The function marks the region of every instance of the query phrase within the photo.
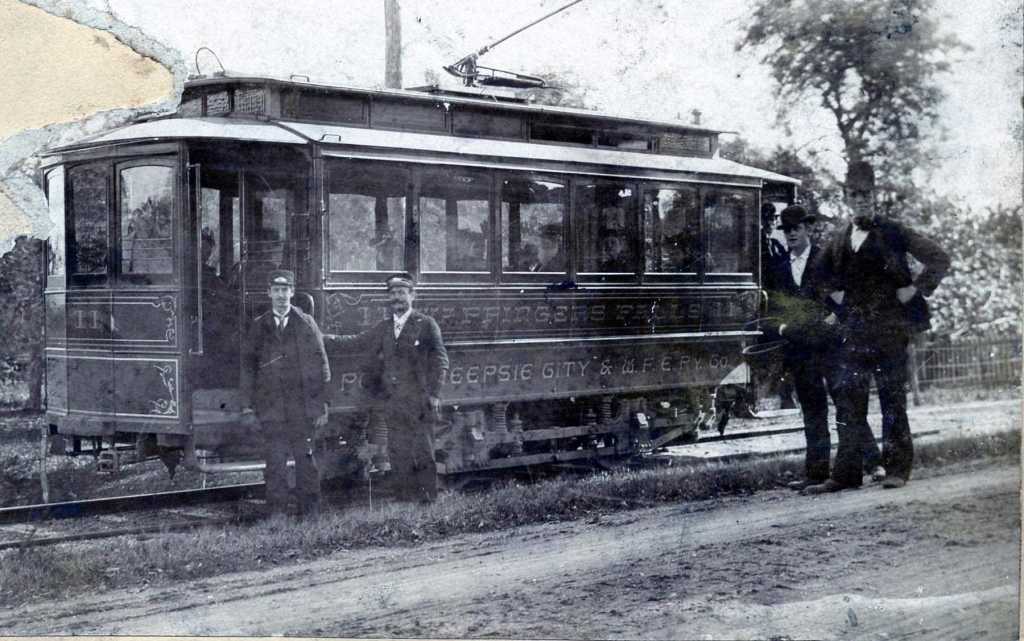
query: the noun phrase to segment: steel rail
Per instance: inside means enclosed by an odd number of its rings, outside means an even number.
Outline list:
[[[75,501],[0,508],[0,525],[22,524],[48,520],[70,519],[129,511],[152,510],[262,497],[265,487],[263,482],[222,486],[211,488],[174,491]]]
[[[784,427],[755,431],[755,430],[730,432],[727,427],[726,434],[702,436],[696,441],[686,444],[716,442],[739,440],[755,438],[765,436],[772,436],[796,433],[802,433],[805,429],[802,426],[798,427]]]
[[[161,492],[114,497],[0,508],[0,526],[33,523],[49,520],[73,519],[132,511],[155,510],[263,497],[265,484],[260,482],[222,486],[211,488]],[[802,432],[802,427],[780,427],[774,429],[734,431],[721,435],[702,436],[697,442],[713,442],[737,440]],[[143,533],[150,530],[146,528],[134,528],[100,536]],[[28,543],[34,545],[74,540],[76,535],[52,541],[41,539],[39,543]],[[81,538],[97,538],[91,533],[84,533]],[[182,524],[170,527],[191,527],[195,524]],[[0,549],[11,546],[0,544]]]
[[[0,542],[0,550],[50,546],[64,543],[88,541],[114,537],[187,530],[215,525],[226,525],[240,523],[238,519],[220,518],[168,524],[164,524],[105,530],[99,530],[60,535],[35,538],[31,537],[20,540]]]

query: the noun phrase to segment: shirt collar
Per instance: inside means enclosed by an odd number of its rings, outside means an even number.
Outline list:
[[[396,325],[404,325],[410,316],[413,311],[411,307],[405,312],[401,315],[394,315],[393,317]]]
[[[811,246],[809,242],[808,244],[800,254],[790,254],[791,261],[795,261],[799,260],[804,261],[809,257]]]
[[[291,308],[290,306],[287,311],[282,314],[279,314],[276,310],[272,309],[272,313],[273,313],[275,317],[280,318],[278,319],[287,317],[290,314]]]

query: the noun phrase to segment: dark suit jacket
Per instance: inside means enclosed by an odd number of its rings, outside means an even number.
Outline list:
[[[781,285],[775,282],[781,275],[781,264],[785,263],[788,268],[788,254],[784,246],[776,239],[762,234],[761,253],[761,267],[763,278],[763,285],[766,290],[777,290]]]
[[[833,337],[831,329],[822,322],[830,312],[825,303],[825,280],[819,269],[821,250],[812,243],[800,285],[793,280],[790,255],[786,253],[770,264],[768,281],[772,283],[773,289],[769,290],[768,316],[776,321],[770,325],[777,327],[786,324],[784,336],[790,343],[790,349],[823,348]]]
[[[326,336],[326,342],[331,348],[343,352],[367,352],[373,355],[378,368],[373,373],[379,378],[382,393],[386,399],[407,400],[424,404],[430,396],[439,397],[445,371],[449,368],[449,361],[439,327],[431,317],[413,310],[396,341],[394,334],[394,321],[392,315],[361,334],[349,336]]]
[[[314,319],[292,305],[284,332],[278,336],[273,312],[269,311],[257,317],[251,324],[242,352],[241,386],[244,397],[255,408],[260,421],[298,421],[309,423],[322,414],[326,396],[326,385],[330,380],[330,371],[321,333]],[[305,417],[291,416],[292,411],[297,407],[304,411]]]
[[[867,335],[881,331],[903,333],[921,332],[930,328],[930,314],[924,297],[931,295],[950,267],[950,257],[937,243],[912,229],[894,221],[879,218],[856,254],[850,248],[853,223],[847,223],[835,235],[821,256],[820,270],[829,290],[845,291],[842,309],[843,322],[853,331]],[[895,290],[913,284],[920,292],[906,304],[900,304]],[[925,266],[915,280],[909,268],[908,254]]]

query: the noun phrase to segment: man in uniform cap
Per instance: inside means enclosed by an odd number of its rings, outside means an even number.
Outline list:
[[[819,484],[829,478],[830,462],[830,436],[828,428],[828,391],[832,386],[832,367],[838,343],[834,329],[823,322],[830,311],[824,303],[822,275],[815,267],[821,251],[811,240],[810,227],[816,217],[800,205],[791,205],[782,211],[778,228],[785,234],[788,250],[782,256],[782,260],[772,263],[770,277],[775,287],[769,293],[769,317],[774,318],[778,334],[787,341],[783,351],[783,365],[791,378],[801,407],[806,441],[805,478],[788,484],[792,489],[803,489],[810,485]],[[880,460],[880,453],[869,429],[860,434],[865,444],[865,468],[875,473]]]
[[[243,396],[248,404],[244,411],[248,413],[255,409],[263,434],[266,464],[265,473],[267,505],[271,514],[285,513],[288,497],[287,460],[294,458],[299,515],[309,517],[318,516],[320,507],[320,487],[319,474],[313,454],[313,439],[316,428],[327,424],[326,384],[330,381],[330,371],[320,331],[314,319],[291,304],[295,282],[293,272],[285,270],[276,270],[269,273],[268,294],[272,304],[272,309],[255,318],[250,327],[242,356],[241,381]]]
[[[899,222],[880,215],[876,208],[874,171],[868,162],[858,161],[849,163],[844,194],[851,211],[850,220],[838,230],[821,254],[821,271],[836,310],[826,321],[839,324],[842,340],[839,350],[836,375],[837,415],[844,420],[838,426],[839,446],[829,480],[806,488],[807,493],[829,492],[861,486],[862,433],[866,426],[871,376],[875,377],[882,414],[884,488],[902,488],[910,478],[913,460],[913,446],[906,409],[907,346],[911,336],[930,327],[927,305],[923,297],[933,293],[950,266],[949,256],[937,243]],[[923,265],[923,271],[915,278],[909,268],[908,256],[912,256]]]
[[[360,334],[352,336],[325,335],[327,344],[345,352],[370,352],[379,365],[383,396],[381,405],[388,427],[388,456],[391,468],[387,483],[392,489],[396,499],[424,502],[432,502],[439,492],[434,451],[434,426],[440,411],[440,390],[449,362],[438,324],[430,317],[413,309],[415,282],[411,275],[403,272],[386,278],[391,314],[373,327]]]

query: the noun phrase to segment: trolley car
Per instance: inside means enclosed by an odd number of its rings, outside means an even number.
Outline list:
[[[172,469],[180,458],[205,470],[235,470],[251,464],[256,431],[240,415],[239,354],[248,321],[268,306],[266,275],[272,268],[291,268],[298,278],[294,303],[313,315],[325,333],[352,334],[368,328],[388,313],[383,278],[396,271],[411,271],[419,282],[416,306],[439,321],[452,363],[443,386],[444,417],[437,426],[438,468],[446,476],[563,461],[629,456],[698,434],[721,417],[722,387],[748,381],[740,350],[758,335],[751,327],[759,309],[759,208],[763,200],[792,200],[797,180],[720,158],[717,130],[531,104],[467,90],[364,90],[266,78],[220,76],[187,81],[176,114],[140,121],[47,153],[41,170],[55,230],[49,242],[46,300],[47,415],[51,431],[73,453],[89,438],[107,452],[134,443],[144,455],[160,454]],[[336,472],[386,461],[387,427],[374,409],[372,362],[334,355],[330,424],[317,443],[326,469]]]

